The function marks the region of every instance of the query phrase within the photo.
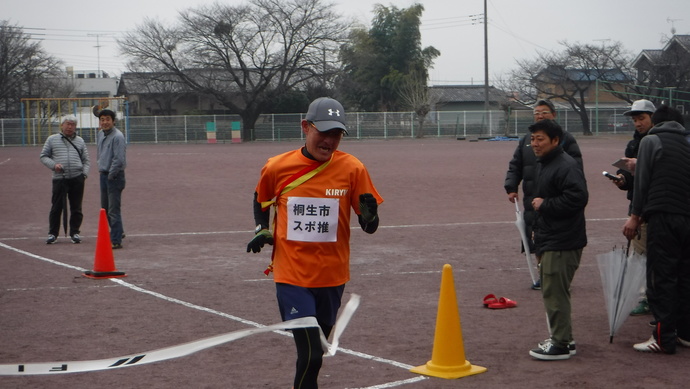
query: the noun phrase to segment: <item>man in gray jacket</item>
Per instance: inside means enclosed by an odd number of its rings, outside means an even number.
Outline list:
[[[630,240],[634,239],[642,222],[647,222],[647,260],[646,265],[647,293],[651,310],[655,320],[655,327],[649,340],[633,345],[634,350],[644,352],[674,354],[677,346],[690,347],[690,267],[690,203],[688,194],[690,190],[690,149],[682,115],[674,109],[662,104],[652,115],[653,127],[640,143],[635,170],[634,190],[630,215],[623,227],[623,234]]]
[[[125,187],[126,149],[126,142],[123,133],[115,127],[116,114],[112,110],[104,109],[98,112],[100,130],[97,134],[98,167],[100,175],[101,207],[106,210],[109,224],[112,249],[122,249],[123,227],[121,212],[121,194]]]
[[[46,140],[40,155],[41,162],[53,172],[52,181],[52,204],[49,216],[49,236],[45,243],[50,244],[56,243],[59,234],[61,213],[68,211],[64,208],[68,200],[71,213],[69,224],[69,233],[72,243],[81,243],[80,228],[83,219],[82,204],[85,180],[89,173],[90,163],[88,152],[83,139],[76,134],[77,117],[73,115],[65,115],[61,122],[61,132],[50,136]]]

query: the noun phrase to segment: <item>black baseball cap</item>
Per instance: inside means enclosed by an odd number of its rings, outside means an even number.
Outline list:
[[[348,133],[346,126],[345,113],[344,107],[336,100],[326,97],[321,97],[313,101],[309,107],[305,119],[310,122],[312,122],[319,132],[325,132],[334,129],[342,129],[347,135]]]

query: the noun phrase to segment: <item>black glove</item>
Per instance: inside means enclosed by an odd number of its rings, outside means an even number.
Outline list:
[[[258,232],[252,240],[248,243],[247,248],[247,252],[259,253],[265,244],[273,245],[274,239],[271,232],[267,229],[263,229]]]
[[[364,193],[359,196],[359,207],[362,218],[364,222],[369,223],[373,222],[377,216],[377,210],[378,206],[376,198],[370,193]]]

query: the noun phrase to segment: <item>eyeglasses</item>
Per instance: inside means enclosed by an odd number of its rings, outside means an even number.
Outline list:
[[[534,111],[534,116],[543,115],[553,114],[552,113],[552,112],[548,110],[544,110],[546,111]]]
[[[313,128],[317,130],[318,134],[325,137],[342,137],[344,134],[344,130],[337,128],[326,131],[320,131],[313,122],[308,122]]]

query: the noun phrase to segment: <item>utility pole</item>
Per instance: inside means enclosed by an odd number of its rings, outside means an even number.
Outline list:
[[[99,78],[102,78],[102,76],[100,64],[100,49],[101,45],[99,40],[100,36],[107,35],[111,35],[109,34],[104,34],[90,33],[86,36],[92,37],[96,36],[97,40],[97,43],[95,47],[97,48],[97,67],[98,65],[97,73]]]
[[[489,114],[489,81],[488,48],[488,29],[487,6],[487,0],[484,0],[484,64],[485,62],[484,71],[485,80],[484,91],[484,107],[485,115],[488,120]]]

